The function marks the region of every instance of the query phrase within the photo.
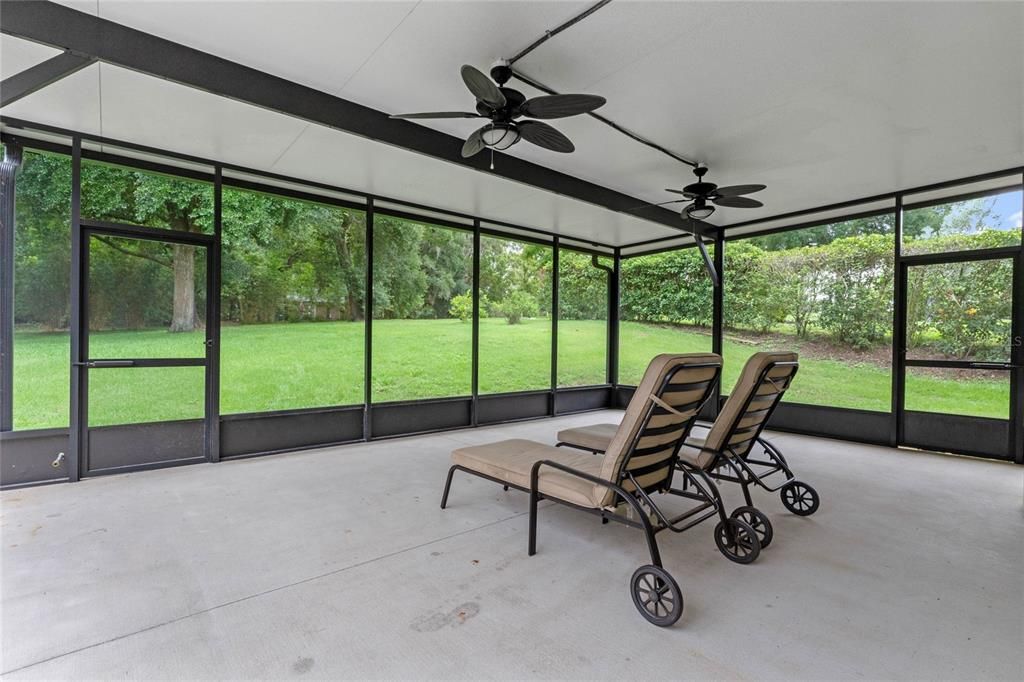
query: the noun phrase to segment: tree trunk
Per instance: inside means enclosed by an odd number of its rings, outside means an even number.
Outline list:
[[[195,246],[183,244],[173,244],[173,264],[172,268],[174,281],[172,321],[170,327],[170,332],[191,332],[203,326],[197,315],[195,295]]]

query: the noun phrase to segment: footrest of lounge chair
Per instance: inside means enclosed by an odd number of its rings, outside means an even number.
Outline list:
[[[556,447],[524,439],[512,439],[482,445],[460,448],[452,452],[452,464],[529,491],[531,470],[536,461],[550,460],[595,476],[600,476],[603,460],[603,456]],[[608,490],[570,474],[548,467],[542,467],[539,473],[538,486],[540,494],[590,508],[599,508]]]
[[[618,424],[594,424],[588,426],[566,429],[558,432],[557,437],[558,442],[567,444],[578,448],[602,452],[606,451],[618,428]]]

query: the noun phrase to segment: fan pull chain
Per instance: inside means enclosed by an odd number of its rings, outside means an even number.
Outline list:
[[[494,170],[494,164],[493,155],[494,149],[495,148],[491,147],[489,148],[490,154],[490,170]]]

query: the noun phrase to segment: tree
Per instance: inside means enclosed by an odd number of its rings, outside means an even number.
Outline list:
[[[153,227],[166,227],[180,232],[195,233],[212,231],[213,193],[210,185],[173,177],[85,161],[82,167],[82,214],[88,217]],[[121,254],[148,260],[170,270],[173,277],[172,312],[169,327],[170,332],[188,332],[203,327],[203,320],[196,306],[196,265],[197,247],[185,244],[171,244],[139,240],[114,240],[98,236],[99,241]]]
[[[70,157],[26,152],[16,180],[15,289],[15,322],[38,324],[49,330],[67,329],[69,322],[70,289],[69,284],[70,262],[70,194],[71,166]]]

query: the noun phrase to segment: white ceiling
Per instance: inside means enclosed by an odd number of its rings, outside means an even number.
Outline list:
[[[36,65],[60,53],[57,49],[10,37],[0,34],[0,79],[5,79],[24,70]]]
[[[714,222],[726,224],[1024,164],[1024,3],[884,3],[636,2],[617,0],[526,56],[516,67],[557,90],[596,93],[609,99],[601,113],[681,154],[709,163],[711,180],[720,184],[762,182],[770,187],[758,196],[767,206],[757,210],[719,209]],[[464,62],[485,70],[494,59],[511,55],[591,2],[255,2],[192,2],[94,0],[63,3],[387,112],[465,109],[473,104],[457,73]],[[616,244],[670,235],[668,228],[464,168],[105,65],[98,64],[2,110],[6,114],[400,198]],[[561,156],[520,142],[510,153],[652,202],[670,198],[661,189],[686,184],[690,169],[613,131],[586,116],[554,123],[576,142],[577,152]],[[4,76],[32,60],[3,39]],[[432,127],[464,137],[477,126],[471,120],[429,122]]]

